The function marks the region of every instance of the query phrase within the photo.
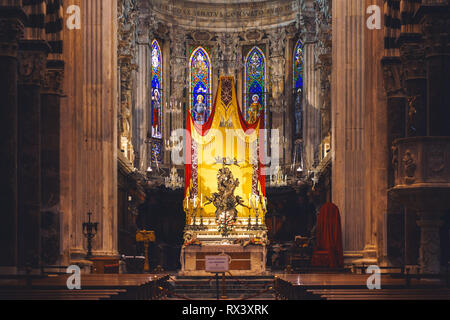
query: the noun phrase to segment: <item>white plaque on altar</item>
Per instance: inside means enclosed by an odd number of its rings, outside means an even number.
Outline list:
[[[215,256],[206,256],[205,259],[205,271],[208,272],[215,273],[224,272],[228,272],[229,268],[230,256],[226,255],[217,255]]]

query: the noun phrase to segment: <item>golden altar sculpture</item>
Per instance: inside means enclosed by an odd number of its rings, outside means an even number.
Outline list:
[[[221,77],[210,117],[200,126],[188,113],[187,124],[185,179],[185,195],[183,206],[186,215],[185,240],[181,256],[182,272],[187,273],[194,271],[201,271],[203,264],[203,253],[224,253],[248,258],[245,267],[239,265],[240,270],[255,273],[264,271],[267,239],[267,230],[264,219],[267,211],[267,200],[265,196],[265,180],[263,162],[264,149],[263,132],[264,120],[261,115],[254,123],[246,122],[238,104],[233,77]],[[242,243],[252,243],[254,246],[244,247]]]

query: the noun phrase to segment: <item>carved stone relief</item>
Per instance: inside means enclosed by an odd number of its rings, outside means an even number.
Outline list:
[[[240,39],[238,33],[230,33],[222,32],[217,34],[218,49],[216,52],[216,56],[215,58],[217,62],[216,66],[217,66],[219,70],[219,74],[224,76],[231,75],[235,75],[238,70],[243,67],[242,60],[242,52],[239,47],[240,47]]]
[[[18,67],[19,83],[26,85],[36,85],[41,86],[43,83],[45,77],[47,56],[46,53],[38,51],[19,51],[18,56],[18,60],[19,64]]]
[[[274,108],[280,107],[283,99],[281,98],[284,92],[284,80],[286,59],[285,58],[286,32],[284,28],[274,28],[276,29],[269,30],[267,34],[269,41],[270,52],[269,57],[269,69],[270,75],[269,82],[272,94],[273,104]]]
[[[118,35],[118,59],[120,79],[120,108],[118,109],[119,125],[120,142],[121,148],[127,158],[133,163],[134,159],[134,152],[132,144],[132,116],[131,112],[132,108],[133,83],[132,78],[132,72],[137,69],[137,65],[135,61],[136,57],[136,36],[138,35],[145,40],[145,28],[140,28],[140,31],[136,32],[137,11],[136,0],[118,0],[118,18],[119,22]]]

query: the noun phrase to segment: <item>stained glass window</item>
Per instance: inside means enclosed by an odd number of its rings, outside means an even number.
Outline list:
[[[295,134],[301,138],[303,128],[302,124],[303,120],[303,107],[302,103],[303,97],[303,74],[304,58],[303,47],[300,39],[296,44],[294,49],[293,60],[293,97],[294,105],[295,127]]]
[[[152,101],[151,105],[152,113],[151,111],[152,125],[152,138],[162,139],[163,115],[163,92],[162,61],[162,56],[161,49],[156,39],[152,43]]]
[[[202,47],[198,47],[193,51],[191,55],[189,68],[190,70],[190,108],[193,119],[199,124],[203,125],[209,118],[211,111],[211,62],[207,51]]]
[[[256,122],[261,110],[264,110],[264,115],[266,108],[266,64],[265,57],[262,51],[259,47],[253,47],[245,58],[245,80],[244,115],[246,120],[250,123]]]

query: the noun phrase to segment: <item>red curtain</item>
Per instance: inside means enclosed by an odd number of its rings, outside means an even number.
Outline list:
[[[341,222],[339,210],[337,206],[331,203],[325,203],[322,207],[319,214],[316,229],[316,247],[314,251],[311,264],[315,266],[334,268],[343,268],[343,256],[342,239]]]

